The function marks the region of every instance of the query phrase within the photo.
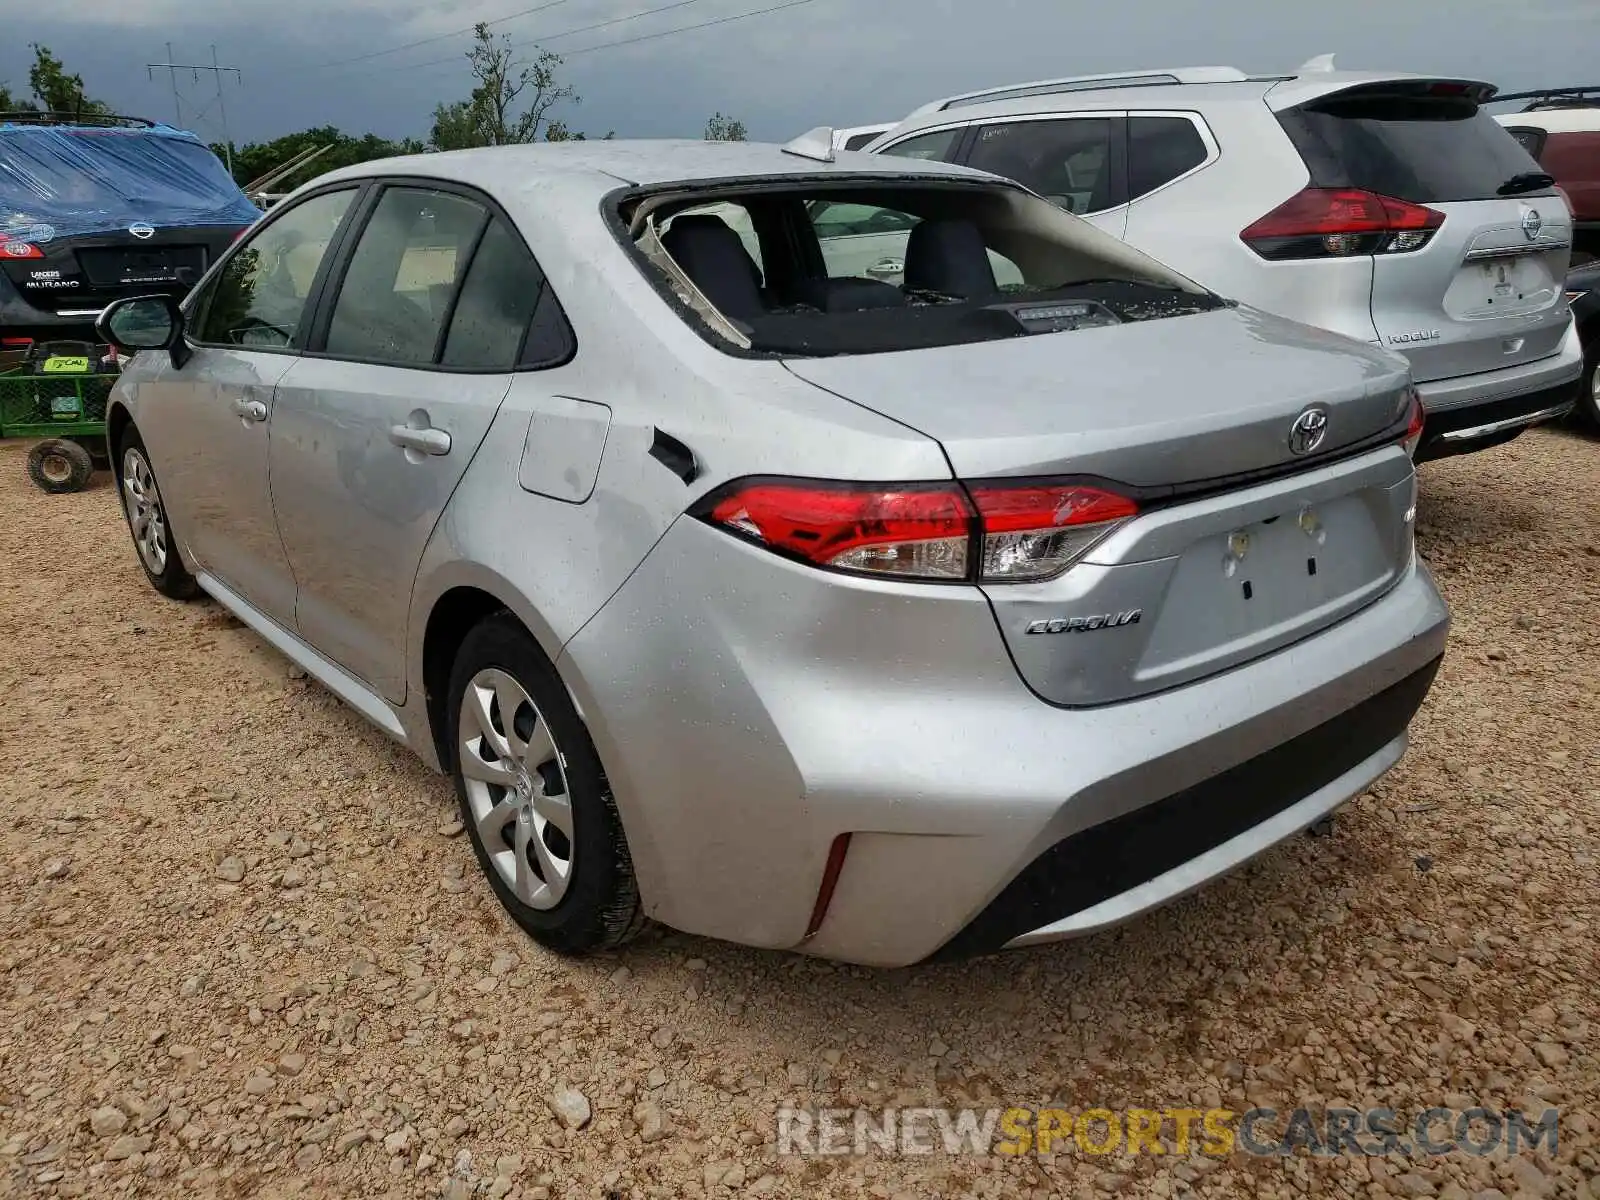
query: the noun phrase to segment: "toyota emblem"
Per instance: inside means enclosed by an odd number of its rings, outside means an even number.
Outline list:
[[[1300,413],[1291,426],[1288,439],[1289,450],[1296,455],[1310,454],[1321,446],[1326,437],[1328,424],[1328,412],[1323,406],[1311,406]]]
[[[152,237],[156,231],[152,225],[142,222],[136,222],[128,227],[128,232],[133,236],[142,240],[146,240]]]
[[[1543,227],[1543,220],[1537,209],[1528,208],[1523,211],[1521,219],[1521,225],[1524,235],[1530,242],[1538,239]]]

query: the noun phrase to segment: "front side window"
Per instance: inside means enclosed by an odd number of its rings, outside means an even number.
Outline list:
[[[313,196],[269,221],[227,260],[195,308],[201,315],[198,340],[207,345],[281,349],[299,345],[308,313],[308,301],[324,257],[356,193],[354,188]]]
[[[887,155],[929,161],[952,161],[957,146],[966,129],[958,127],[916,136],[897,143],[878,152]]]
[[[1177,179],[1203,164],[1208,156],[1208,149],[1193,121],[1185,117],[1137,116],[1129,117],[1128,131],[1129,141],[1129,200],[1135,200]]]
[[[484,205],[452,193],[413,188],[393,187],[386,189],[359,237],[333,307],[325,349],[329,356],[398,365],[432,364],[456,291],[458,279],[489,218]]]
[[[1017,181],[1067,211],[1080,215],[1109,209],[1114,204],[1110,146],[1113,124],[1110,118],[1083,118],[1075,119],[1019,121],[982,126],[966,165]]]

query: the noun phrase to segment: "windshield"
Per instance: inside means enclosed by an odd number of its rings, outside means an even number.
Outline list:
[[[57,236],[117,231],[140,221],[157,227],[248,224],[260,215],[212,152],[193,138],[165,131],[17,126],[0,126],[0,233],[13,226],[48,227]]]
[[[915,184],[877,181],[871,183],[768,186],[703,198],[645,199],[632,206],[637,244],[696,320],[737,348],[789,356],[887,352],[1049,333],[1177,316],[1216,308],[1225,302],[1112,238],[1025,191],[988,185]]]

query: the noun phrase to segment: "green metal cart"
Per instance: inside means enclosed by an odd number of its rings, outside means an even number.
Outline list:
[[[87,486],[95,469],[110,466],[106,435],[106,404],[119,372],[117,359],[109,347],[79,342],[52,342],[0,349],[0,439],[42,439],[29,452],[27,470],[34,484],[49,493],[77,492]]]

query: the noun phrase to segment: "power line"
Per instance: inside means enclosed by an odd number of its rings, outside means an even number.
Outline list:
[[[799,7],[815,2],[815,0],[788,0],[788,2],[757,10],[726,16],[696,24],[595,45],[568,52],[562,57],[567,58],[592,52],[614,48],[733,22]]]
[[[228,127],[224,90],[224,76],[231,74],[236,82],[242,84],[242,73],[238,67],[219,65],[215,44],[211,46],[212,64],[191,64],[175,62],[170,41],[166,44],[167,61],[163,63],[147,63],[147,74],[153,82],[157,69],[166,69],[169,73],[175,109],[177,127],[185,127],[184,108],[185,98],[178,84],[179,70],[190,72],[194,83],[198,85],[202,72],[209,72],[216,89],[212,99],[202,105],[190,99],[191,123],[197,125],[208,117],[213,106],[220,109],[222,137],[228,169],[232,171],[232,145]]]
[[[349,58],[311,65],[307,70],[319,70],[361,62],[430,44],[474,31],[479,23],[488,26],[501,24],[539,13],[566,3],[571,0],[546,0],[546,2],[524,10],[488,21],[476,22],[470,26],[431,36],[401,45]]]
[[[787,0],[787,2],[756,10],[728,15],[689,25],[585,47],[561,54],[566,58],[702,29],[769,14],[814,3],[816,0]],[[675,0],[677,2],[630,14],[604,22],[514,44],[513,49],[540,46],[550,41],[683,7],[699,0]],[[459,63],[461,55],[444,59],[430,60],[413,64],[403,64],[396,69],[408,71],[419,70],[448,63]]]
[[[542,45],[547,42],[613,26],[685,7],[702,0],[674,0],[674,2],[626,14],[607,20],[514,44],[515,48],[524,48],[531,45]],[[419,63],[403,64],[397,69],[417,70],[440,65],[459,62],[462,56],[458,54],[448,58],[428,60]]]

